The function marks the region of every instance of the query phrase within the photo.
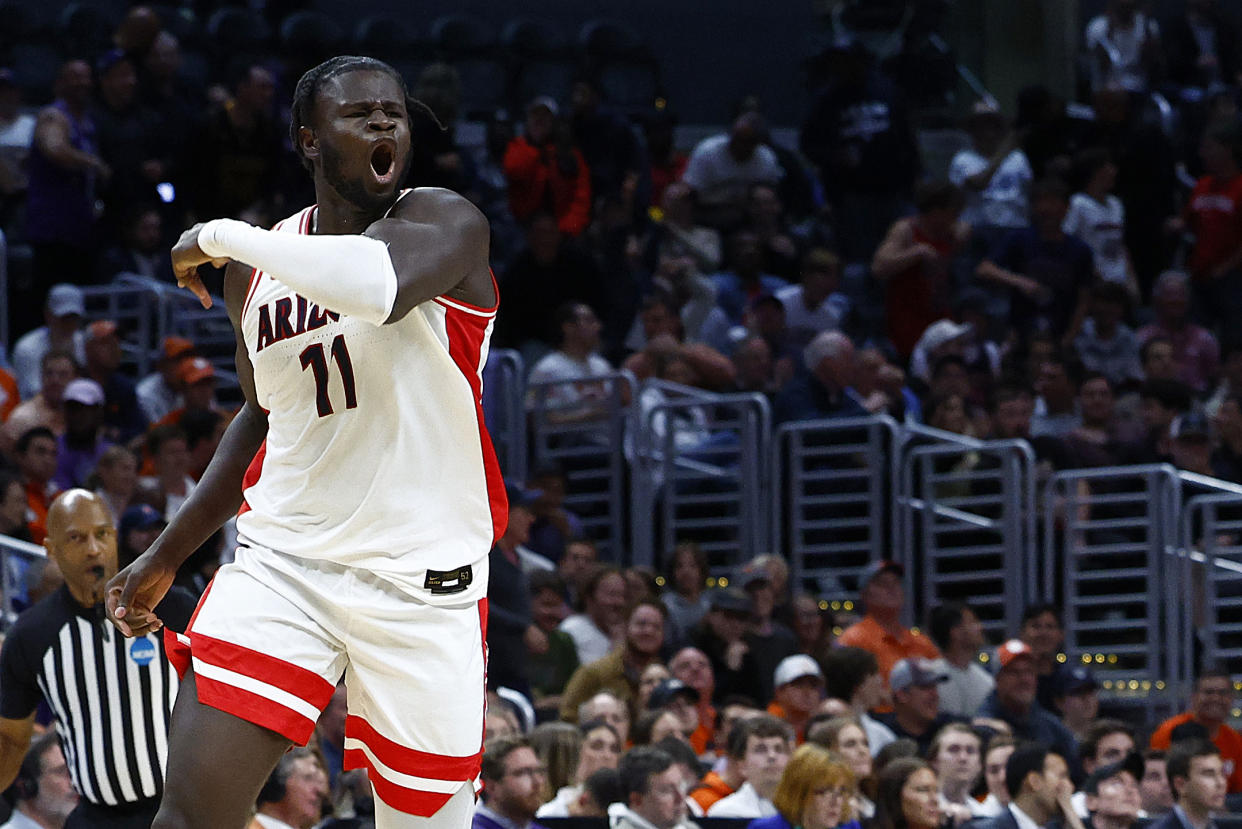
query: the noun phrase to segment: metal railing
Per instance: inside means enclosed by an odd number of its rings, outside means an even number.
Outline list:
[[[633,501],[631,559],[635,565],[657,566],[678,541],[688,537],[696,540],[716,572],[728,573],[736,562],[768,550],[767,474],[771,415],[767,399],[758,393],[718,394],[659,380],[650,380],[643,384],[635,414],[636,426],[630,445]]]
[[[28,591],[31,586],[27,571],[33,562],[40,562],[47,557],[43,547],[0,534],[0,596],[4,600],[0,605],[0,632],[7,631],[18,615],[19,603],[28,605]]]
[[[775,432],[770,489],[772,496],[772,549],[784,553],[790,564],[792,582],[797,588],[811,590],[828,600],[853,598],[860,574],[870,561],[890,556],[893,514],[890,494],[894,477],[894,451],[900,427],[891,417],[872,417],[785,423]]]
[[[530,461],[534,468],[549,460],[556,463],[565,471],[567,486],[566,507],[582,517],[585,533],[598,543],[602,559],[620,562],[625,559],[628,518],[628,473],[624,448],[626,435],[637,390],[631,375],[617,372],[584,381],[574,380],[531,383],[527,388],[530,424]]]
[[[505,479],[525,480],[527,476],[524,364],[518,351],[510,349],[497,349],[489,352],[482,379],[482,405],[486,424]]]

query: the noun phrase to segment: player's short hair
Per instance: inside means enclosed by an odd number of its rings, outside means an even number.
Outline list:
[[[377,71],[386,74],[397,82],[401,89],[405,102],[408,122],[412,137],[429,127],[443,132],[444,128],[429,107],[411,96],[404,78],[394,67],[382,61],[366,56],[347,55],[334,57],[310,69],[301,76],[295,88],[290,118],[290,136],[294,150],[307,170],[312,170],[313,166],[302,150],[298,138],[299,130],[305,126],[309,128],[318,92],[326,82],[341,75],[356,71]]]

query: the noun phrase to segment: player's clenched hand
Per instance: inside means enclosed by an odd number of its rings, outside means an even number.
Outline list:
[[[106,589],[106,607],[107,617],[125,636],[139,636],[159,630],[163,623],[154,613],[154,609],[170,588],[176,575],[176,569],[169,567],[147,552],[111,579]]]
[[[199,234],[205,223],[198,223],[183,232],[171,251],[172,269],[179,286],[188,289],[197,297],[204,308],[211,308],[212,300],[197,272],[199,266],[210,263],[215,267],[225,267],[230,261],[226,258],[212,258],[202,251],[198,242]]]

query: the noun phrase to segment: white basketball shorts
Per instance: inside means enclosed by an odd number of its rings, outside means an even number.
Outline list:
[[[454,592],[454,574],[428,574],[425,601],[366,571],[321,560],[299,559],[255,546],[242,539],[235,561],[220,568],[203,596],[185,634],[165,632],[169,658],[182,676],[192,663],[200,702],[281,734],[297,744],[305,745],[342,674],[348,691],[344,768],[366,768],[379,799],[401,812],[424,817],[431,816],[468,782],[477,786],[484,726],[487,603],[486,596],[486,558],[473,564],[473,580],[466,589]]]

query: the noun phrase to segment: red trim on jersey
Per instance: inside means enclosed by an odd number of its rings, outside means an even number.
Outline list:
[[[264,439],[244,474],[242,484],[243,500],[238,512],[238,516],[250,511],[251,507],[245,499],[245,492],[257,483],[261,476],[266,453],[266,439]]]
[[[362,716],[347,715],[345,726],[345,736],[361,741],[383,765],[396,772],[413,776],[448,781],[472,781],[479,773],[482,753],[481,742],[479,751],[469,756],[441,755],[406,747],[379,734]]]
[[[482,407],[480,367],[483,345],[491,319],[475,316],[468,312],[445,306],[445,329],[448,335],[450,356],[469,384],[474,399],[493,527],[493,544],[506,530],[508,519],[508,504],[502,475],[489,433],[486,429]]]
[[[497,282],[493,271],[489,268],[493,288],[496,299],[495,303],[491,307],[486,307],[473,304],[447,294],[442,294],[435,298],[438,300],[442,299],[475,310],[485,313],[492,314],[497,311],[499,304],[499,291]]]
[[[183,679],[191,663],[191,646],[183,642],[171,628],[165,627],[163,630],[166,658],[176,671],[179,678]]]
[[[259,281],[257,268],[252,268],[248,283],[247,295],[243,304],[241,315],[244,317],[256,292]]]
[[[430,817],[437,812],[452,798],[453,794],[420,791],[404,787],[385,778],[380,770],[376,769],[365,753],[359,749],[345,749],[342,767],[346,770],[361,768],[366,769],[377,796],[386,804],[396,810],[421,817]]]

